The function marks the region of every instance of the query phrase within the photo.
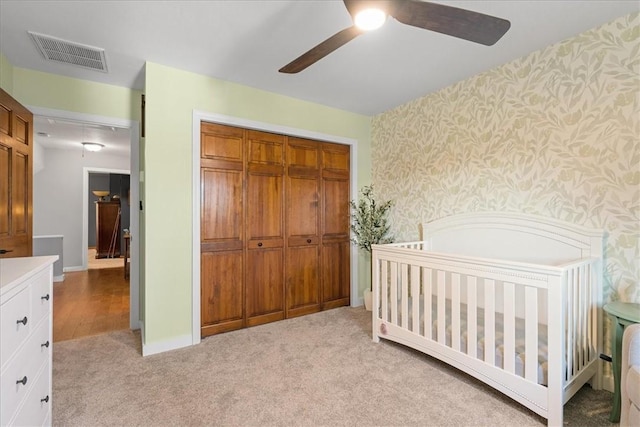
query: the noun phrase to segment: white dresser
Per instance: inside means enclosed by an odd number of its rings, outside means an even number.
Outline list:
[[[0,259],[0,425],[32,426],[51,425],[52,391],[52,296],[53,263],[57,260],[57,256]]]

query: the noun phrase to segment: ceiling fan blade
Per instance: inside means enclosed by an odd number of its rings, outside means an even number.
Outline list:
[[[293,74],[301,71],[329,54],[361,34],[361,30],[354,26],[345,29],[335,34],[308,51],[280,69],[279,72]]]
[[[395,19],[405,24],[441,33],[489,46],[494,44],[510,29],[510,21],[472,11],[439,4],[412,0],[396,1],[395,9],[392,14]]]

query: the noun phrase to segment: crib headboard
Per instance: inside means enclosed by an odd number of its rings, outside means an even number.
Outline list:
[[[421,225],[421,238],[425,243],[424,250],[464,255],[552,265],[560,265],[577,259],[589,257],[602,257],[604,230],[593,229],[555,219],[521,213],[499,212],[483,212],[455,215],[435,220]]]

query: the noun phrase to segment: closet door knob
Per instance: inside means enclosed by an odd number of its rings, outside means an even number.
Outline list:
[[[47,295],[41,297],[41,300],[46,300],[47,302],[50,298],[50,295],[49,294],[45,294]]]
[[[47,349],[50,345],[50,342],[47,340],[45,343],[41,344],[41,347],[46,347]]]
[[[17,320],[17,324],[21,324],[21,323],[26,326],[28,319],[26,316],[22,319],[21,320]]]
[[[257,245],[258,247],[262,247],[263,245],[262,241],[261,243],[260,241]]]
[[[40,400],[41,402],[48,403],[49,401],[49,396],[47,395],[46,397]]]
[[[25,385],[27,384],[27,376],[24,376],[21,380],[17,380],[16,383],[16,384],[20,384]]]

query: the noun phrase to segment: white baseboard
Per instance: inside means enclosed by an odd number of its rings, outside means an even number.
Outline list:
[[[173,338],[169,340],[151,343],[145,343],[143,338],[142,348],[142,357],[165,352],[181,348],[187,347],[193,345],[193,340],[191,334]],[[144,337],[144,329],[142,328],[143,337]]]
[[[61,275],[57,276],[54,276],[53,278],[53,282],[63,282],[64,280],[64,274]]]
[[[351,307],[359,307],[364,305],[364,300],[362,297],[358,297],[354,299],[351,305]]]
[[[63,269],[63,272],[70,272],[85,271],[85,268],[82,266],[72,266],[68,267],[64,267]]]

